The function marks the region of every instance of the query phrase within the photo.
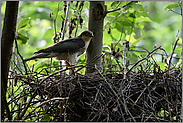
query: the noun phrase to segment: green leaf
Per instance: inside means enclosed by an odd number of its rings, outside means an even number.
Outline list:
[[[107,31],[106,29],[103,33],[104,37],[103,35],[103,41],[105,45],[108,44],[106,45],[110,45],[112,40],[111,36],[107,33]]]
[[[140,24],[135,24],[135,26],[139,28],[141,32],[142,37],[146,37],[146,33],[145,32]]]
[[[3,1],[1,3],[1,14],[3,14],[4,16],[6,8],[6,3],[7,2]],[[1,15],[1,17],[2,17],[2,16]]]
[[[178,3],[174,3],[169,5],[165,8],[165,12],[167,9],[172,9],[180,6],[179,5]]]
[[[122,31],[122,27],[123,27],[123,31],[127,33],[128,35],[131,31],[131,26],[133,25],[128,22],[130,21],[124,21],[124,28],[123,25],[123,21],[119,22],[121,21],[119,21],[115,23],[115,27],[120,33]]]
[[[29,38],[23,34],[22,33],[18,33],[17,40],[18,44],[22,46],[24,46],[27,42]]]
[[[117,5],[120,1],[114,1],[111,5],[111,7],[116,7]]]
[[[3,29],[3,24],[1,24],[1,34]]]
[[[178,45],[180,45],[181,47],[182,43],[182,38],[179,38]]]
[[[134,10],[139,11],[143,11],[144,9],[142,5],[140,4],[134,4],[133,7]]]
[[[45,121],[49,122],[50,118],[48,115],[49,114],[46,114],[43,121]]]
[[[119,21],[115,22],[122,26],[124,22],[124,26],[132,26],[133,25],[132,22],[126,20],[125,19],[123,23],[123,21]]]
[[[147,17],[148,15],[148,13],[143,11],[138,12],[140,11],[136,11],[135,16],[138,17],[142,16]]]
[[[111,7],[111,3],[112,5],[113,1],[105,1],[105,5],[109,7],[107,8]]]
[[[21,29],[27,26],[28,24],[29,26],[30,19],[24,19],[19,22],[17,30],[19,31]]]
[[[32,120],[25,120],[25,122],[35,122]]]
[[[145,17],[141,16],[141,17],[136,18],[136,22],[140,22],[144,21],[149,22],[153,22],[149,17]]]
[[[110,36],[112,36],[111,39],[113,36],[113,40],[119,40],[119,39],[121,35],[121,29],[120,31],[116,29],[113,29],[111,32],[112,35]]]
[[[47,40],[48,41],[52,41],[52,40],[54,33],[54,29],[48,29],[45,33],[43,37],[43,39]]]
[[[134,35],[135,37],[135,33],[133,32],[132,31],[131,35],[126,35],[126,37],[125,37],[127,41],[130,41],[130,43],[134,44],[138,43],[137,39],[135,39]],[[139,39],[139,41],[140,41],[140,40]]]
[[[135,18],[137,17],[133,14],[135,13],[132,13],[128,16],[130,17]]]

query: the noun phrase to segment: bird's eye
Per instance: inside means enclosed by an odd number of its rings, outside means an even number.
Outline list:
[[[86,36],[90,35],[88,34],[90,33],[86,33]]]

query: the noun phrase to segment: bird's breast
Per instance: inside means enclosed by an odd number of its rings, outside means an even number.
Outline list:
[[[78,56],[82,55],[86,50],[87,49],[90,42],[91,41],[87,41],[86,40],[85,45],[84,47],[79,49]]]
[[[59,53],[56,57],[57,60],[65,60],[70,61],[71,57],[73,57],[74,53],[68,52],[64,53]]]

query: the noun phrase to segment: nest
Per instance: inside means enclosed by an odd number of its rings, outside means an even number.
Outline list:
[[[182,69],[179,68],[162,71],[155,61],[150,62],[151,56],[144,61],[146,61],[144,69],[141,64],[137,64],[124,75],[124,70],[118,71],[116,69],[119,64],[112,65],[108,65],[104,71],[102,72],[96,68],[96,72],[89,75],[83,75],[76,72],[75,75],[63,75],[63,71],[68,69],[63,69],[51,74],[49,72],[50,68],[44,69],[48,74],[42,74],[43,70],[38,73],[34,72],[27,75],[16,75],[15,82],[21,81],[22,83],[17,90],[21,90],[19,94],[14,96],[7,104],[15,103],[18,108],[12,108],[11,113],[17,115],[14,121],[18,120],[21,121],[38,121],[36,122],[45,121],[96,121],[100,122],[117,121],[129,122],[134,121],[142,122],[149,121],[161,122],[162,121],[182,121],[181,116],[182,79]],[[81,65],[76,68],[81,69],[86,66]],[[135,73],[133,70],[134,68],[139,68]]]

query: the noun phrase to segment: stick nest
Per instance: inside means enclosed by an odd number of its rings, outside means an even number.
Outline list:
[[[124,77],[124,70],[118,71],[114,69],[119,65],[109,65],[102,73],[97,69],[95,73],[88,75],[84,75],[77,73],[74,75],[62,75],[58,72],[54,74],[43,74],[34,72],[27,75],[17,75],[15,79],[15,85],[17,81],[23,82],[18,87],[17,91],[21,90],[18,94],[11,98],[8,104],[14,103],[18,108],[12,108],[11,113],[17,115],[15,120],[28,121],[99,121],[127,121],[125,122],[136,121],[140,122],[149,121],[153,121],[157,122],[164,121],[180,121],[182,120],[180,116],[181,110],[182,84],[182,69],[179,68],[162,71],[159,66],[157,66],[156,62],[149,62],[151,57],[146,59],[145,68],[138,64],[134,67],[139,69],[135,72],[131,71]],[[51,68],[47,68],[46,72]]]

